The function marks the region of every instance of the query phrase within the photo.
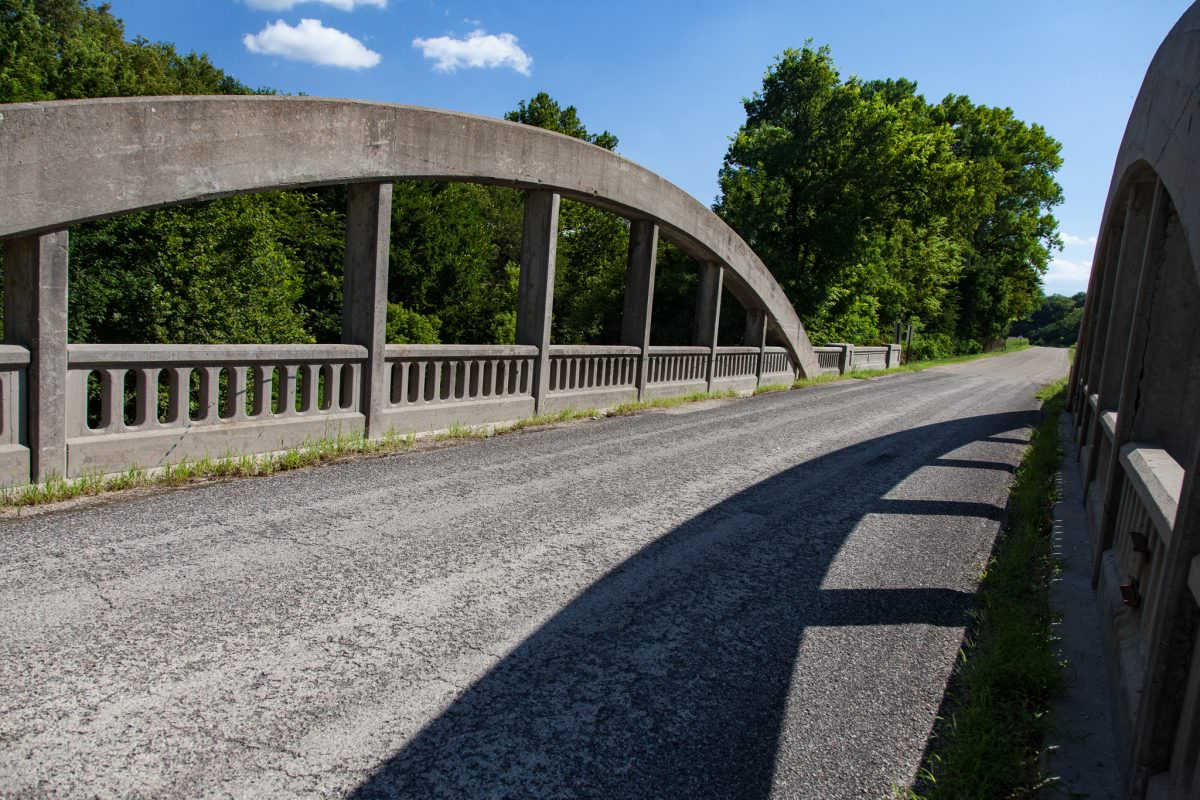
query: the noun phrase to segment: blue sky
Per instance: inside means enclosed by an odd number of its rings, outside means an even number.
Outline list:
[[[1046,292],[1074,293],[1084,288],[1116,150],[1144,72],[1159,43],[1189,4],[1186,0],[1141,0],[1125,3],[1054,0],[998,2],[800,2],[691,0],[687,2],[504,2],[420,0],[111,0],[113,12],[126,21],[126,33],[209,53],[215,63],[247,84],[314,95],[409,103],[498,117],[540,90],[576,107],[589,130],[608,129],[620,137],[619,152],[669,179],[708,204],[716,197],[716,176],[729,139],[744,118],[740,100],[760,86],[762,75],[778,53],[808,40],[830,45],[840,72],[869,78],[908,77],[933,101],[951,93],[968,95],[976,102],[1012,107],[1020,118],[1041,123],[1063,144],[1064,165],[1059,175],[1067,200],[1057,211],[1066,245],[1046,278]]]

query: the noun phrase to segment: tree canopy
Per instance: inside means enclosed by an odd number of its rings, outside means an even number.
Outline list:
[[[805,47],[784,52],[765,74],[762,89],[744,101],[746,121],[733,138],[720,173],[721,195],[715,208],[762,257],[791,299],[814,340],[876,341],[885,337],[893,322],[913,320],[921,329],[954,337],[967,350],[1004,334],[1009,324],[1034,308],[1051,250],[1059,245],[1056,222],[1050,211],[1063,197],[1053,175],[1060,165],[1059,146],[1041,127],[1016,120],[1011,110],[973,105],[967,97],[949,96],[936,105],[925,101],[912,81],[841,79],[828,48]]]

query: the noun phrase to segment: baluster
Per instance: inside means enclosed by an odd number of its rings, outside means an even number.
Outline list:
[[[318,365],[310,364],[302,364],[299,368],[302,379],[301,396],[298,411],[301,415],[314,413],[318,410],[319,388],[319,370]]]
[[[295,365],[281,365],[277,367],[278,380],[276,416],[285,417],[296,415],[296,395],[299,376],[299,368]]]
[[[336,412],[342,410],[341,395],[341,364],[331,363],[324,367],[328,376],[325,387],[326,400],[326,407],[329,412]]]
[[[408,376],[409,364],[405,361],[388,362],[391,373],[391,393],[389,399],[389,405],[398,405],[407,403]]]
[[[429,363],[432,368],[432,392],[428,394],[432,402],[440,402],[442,398],[442,385],[444,378],[444,362],[440,360],[436,360]]]
[[[91,432],[87,425],[88,387],[88,378],[90,370],[73,369],[68,372],[67,397],[67,407],[69,411],[68,426],[68,436],[80,436]],[[4,382],[5,443],[16,444],[18,419],[17,392],[17,377],[19,373],[8,373]]]
[[[414,386],[415,392],[415,397],[414,404],[423,404],[426,400],[426,387],[428,362],[422,360],[415,363],[417,374]]]
[[[157,404],[158,400],[158,377],[160,369],[156,367],[143,367],[135,370],[135,409],[133,423],[133,427],[143,427],[152,428],[158,426]]]
[[[192,371],[192,367],[170,367],[166,369],[167,379],[167,407],[166,418],[162,425],[166,427],[184,427],[190,422],[190,378]]]
[[[269,415],[273,390],[273,370],[270,366],[257,365],[252,368],[255,389],[250,416],[258,418]]]
[[[219,378],[221,369],[217,367],[204,366],[199,368],[199,407],[197,412],[196,421],[206,423],[214,423],[218,421],[219,400]]]
[[[124,431],[123,396],[125,368],[105,368],[100,370],[101,374],[101,409],[99,429],[107,433]]]
[[[236,421],[247,419],[246,408],[246,396],[248,387],[247,380],[248,366],[234,366],[227,369],[228,379],[226,405],[224,417]]]

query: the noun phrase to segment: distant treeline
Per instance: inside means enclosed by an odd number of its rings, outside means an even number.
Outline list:
[[[1038,345],[1064,347],[1075,344],[1079,334],[1086,294],[1081,292],[1069,297],[1055,294],[1044,297],[1040,305],[1027,319],[1018,321],[1013,324],[1011,330],[1012,335],[1028,338],[1031,343]]]
[[[747,117],[725,156],[715,209],[753,246],[784,287],[816,342],[839,340],[866,343],[887,340],[895,320],[913,321],[925,341],[945,350],[976,350],[1041,304],[1040,277],[1059,238],[1051,208],[1061,201],[1059,145],[1039,126],[1017,121],[1010,110],[978,106],[958,95],[930,105],[908,80],[841,80],[826,47],[786,51],[770,68],[760,92],[744,101]],[[77,342],[325,342],[339,339],[345,190],[334,188],[257,194],[117,217],[71,228],[70,337]],[[388,337],[393,342],[505,343],[513,341],[522,207],[517,190],[443,182],[401,182],[395,186],[390,267]],[[172,44],[126,39],[122,22],[91,0],[0,0],[0,102],[134,95],[273,93],[244,85],[198,53],[179,54]],[[587,205],[566,201],[562,205],[552,338],[559,343],[613,343],[619,337],[628,222]],[[697,265],[665,242],[660,246],[652,341],[664,344],[688,343]],[[507,119],[560,132],[615,150],[619,139],[610,132],[591,133],[571,107],[543,93],[515,104]],[[721,341],[734,344],[740,336],[743,314],[725,298]]]

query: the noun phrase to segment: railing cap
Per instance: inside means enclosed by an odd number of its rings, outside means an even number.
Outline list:
[[[397,360],[407,358],[439,358],[454,359],[477,358],[528,357],[537,355],[538,347],[530,345],[493,345],[421,344],[390,344],[385,346],[385,360]]]
[[[364,361],[367,356],[366,348],[356,345],[270,345],[248,344],[220,345],[106,344],[69,344],[68,349],[68,368],[127,367],[169,365],[212,366],[238,366],[260,364],[272,364]]]

